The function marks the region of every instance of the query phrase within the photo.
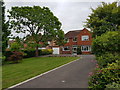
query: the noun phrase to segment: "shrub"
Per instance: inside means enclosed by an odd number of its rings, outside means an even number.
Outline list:
[[[120,52],[120,42],[119,44],[120,40],[120,32],[118,31],[111,31],[107,32],[101,35],[102,36],[95,37],[97,38],[93,40],[92,46],[92,50],[97,56],[106,53],[104,52],[109,52],[113,53]]]
[[[35,57],[35,50],[21,50],[25,53],[27,54],[24,56],[24,58]]]
[[[21,46],[16,42],[13,42],[11,45],[10,49],[12,50],[10,51],[20,51]]]
[[[111,84],[109,83],[114,82],[120,84],[119,80],[120,82],[120,69],[119,64],[120,66],[120,61],[117,61],[111,64],[107,64],[109,65],[105,68],[101,68],[103,69],[97,68],[96,70],[92,75],[90,78],[89,83],[89,88],[95,89],[96,90],[98,88],[106,88],[106,85]]]
[[[114,53],[115,54],[110,53],[106,53],[104,54],[95,58],[97,59],[99,65],[101,66],[99,67],[106,67],[108,63],[112,64],[110,63],[117,61],[115,60],[120,60],[120,54]]]
[[[8,58],[14,53],[11,51],[5,51],[5,55],[6,59],[4,60],[8,60]]]
[[[22,50],[25,54],[26,52],[26,56],[24,56],[24,58],[35,57],[36,55],[35,54],[35,50]],[[53,50],[51,49],[45,49],[41,50],[38,50],[39,56],[43,55],[47,55],[52,54]]]
[[[120,83],[117,83],[113,82],[111,83],[106,85],[106,86],[105,90],[108,90],[109,88],[117,90],[120,90]]]
[[[47,55],[52,54],[53,50],[51,49],[42,49],[42,55]]]
[[[4,56],[0,57],[0,65],[4,64],[6,58],[7,57]]]
[[[23,53],[22,52],[18,52],[17,51],[13,52],[13,53],[8,59],[8,60],[14,62],[12,63],[17,63],[21,61],[23,57]]]

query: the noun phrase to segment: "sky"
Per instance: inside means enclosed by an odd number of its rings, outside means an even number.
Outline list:
[[[6,17],[8,13],[7,12],[8,9],[11,9],[11,7],[16,6],[32,6],[37,5],[35,6],[39,6],[43,7],[41,6],[49,7],[49,8],[59,20],[62,24],[62,29],[66,34],[68,31],[75,30],[80,30],[84,28],[85,22],[88,17],[91,13],[91,9],[89,8],[94,8],[94,9],[98,7],[98,5],[101,5],[101,2],[104,1],[110,3],[115,1],[117,0],[4,0],[6,8]],[[6,19],[8,19],[7,17]]]

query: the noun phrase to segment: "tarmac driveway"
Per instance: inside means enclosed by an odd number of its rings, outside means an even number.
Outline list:
[[[25,83],[15,87],[16,88],[87,88],[88,86],[88,76],[89,72],[91,72],[95,67],[95,65],[96,63],[92,61],[95,60],[95,56],[93,55],[82,55],[79,57],[81,57],[80,59],[74,62],[62,67],[58,69],[48,73],[42,76],[35,79],[29,81]]]

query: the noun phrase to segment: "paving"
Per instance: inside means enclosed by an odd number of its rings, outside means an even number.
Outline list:
[[[89,72],[90,72],[95,68],[95,64],[97,64],[93,61],[95,61],[95,56],[93,55],[82,55],[79,57],[81,57],[80,59],[73,62],[67,65],[53,71],[46,74],[35,79],[29,81],[20,85],[15,87],[16,88],[88,88],[88,84]]]

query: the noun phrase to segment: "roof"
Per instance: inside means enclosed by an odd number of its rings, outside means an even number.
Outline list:
[[[68,32],[68,33],[65,34],[65,38],[72,38],[78,35],[81,31],[83,31],[83,30],[87,30],[86,28],[83,29],[82,30],[73,30]],[[88,31],[89,31],[89,30]]]
[[[66,38],[72,38],[78,35],[82,30],[73,30],[75,31],[70,31],[67,33],[65,35]]]

